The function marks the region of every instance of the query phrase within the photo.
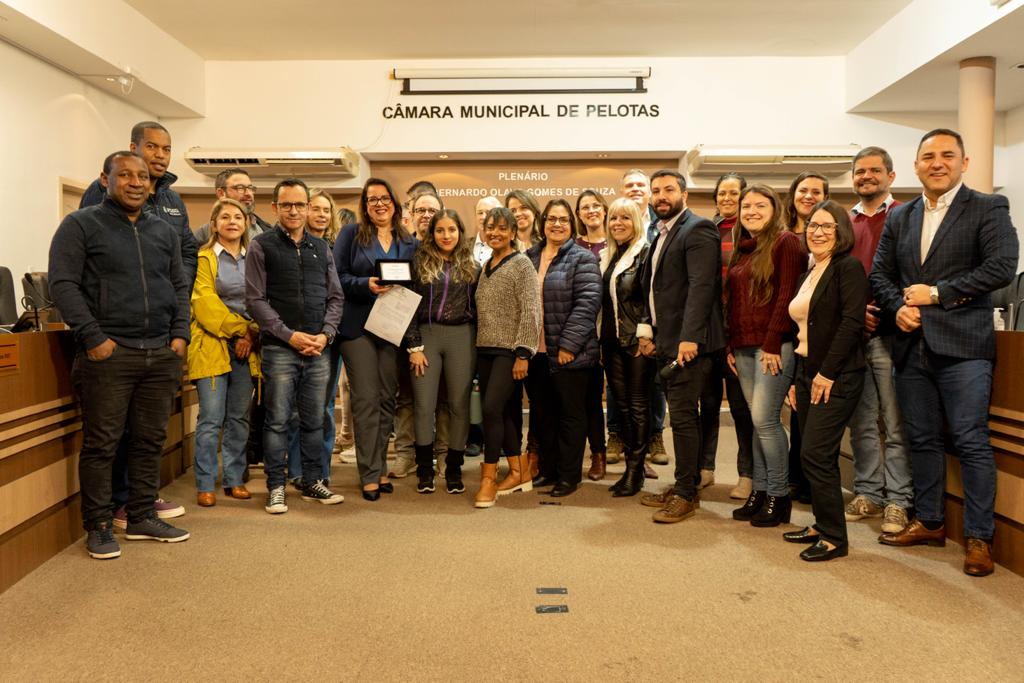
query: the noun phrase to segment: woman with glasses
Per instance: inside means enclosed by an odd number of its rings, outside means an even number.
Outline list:
[[[563,199],[555,199],[548,203],[540,217],[544,231],[542,240],[526,253],[534,265],[540,289],[541,325],[536,362],[530,367],[531,399],[531,423],[539,417],[538,433],[540,440],[539,476],[533,485],[541,487],[554,485],[550,493],[554,497],[568,496],[577,489],[582,477],[582,464],[587,432],[586,391],[591,371],[600,361],[596,324],[602,296],[601,275],[597,260],[592,253],[575,243],[575,217],[571,206]]]
[[[791,182],[786,198],[786,219],[788,229],[799,235],[804,233],[805,226],[812,210],[819,202],[829,199],[829,181],[823,176],[814,172],[802,172]],[[800,456],[801,435],[795,411],[791,415],[790,426],[789,477],[794,497],[800,502],[806,504],[811,502],[808,482],[803,474]],[[795,389],[790,389],[789,396],[791,408],[795,408]],[[806,255],[806,242],[801,239],[801,246]]]
[[[604,372],[599,363],[591,371],[588,383],[586,401],[588,441],[591,453],[591,464],[586,477],[597,482],[605,477],[607,465],[605,433],[605,421],[603,400],[605,395]],[[592,252],[598,260],[608,244],[606,233],[607,215],[607,203],[602,195],[593,189],[587,189],[582,191],[577,200],[575,213],[580,225],[580,233],[576,238],[576,243]]]
[[[334,259],[345,296],[341,326],[338,334],[341,352],[350,379],[357,463],[364,499],[377,501],[382,493],[392,493],[393,486],[386,477],[386,452],[393,426],[398,380],[396,346],[363,330],[371,309],[378,296],[387,292],[391,287],[381,285],[374,271],[379,259],[412,260],[417,241],[404,230],[393,190],[385,180],[370,177],[362,190],[359,206],[360,222],[342,227],[334,247]]]
[[[655,376],[655,360],[639,353],[638,328],[645,328],[645,300],[641,275],[649,250],[639,208],[630,198],[620,198],[613,202],[608,212],[609,242],[601,257],[600,267],[603,277],[602,306],[598,324],[604,367],[614,401],[620,408],[619,434],[623,442],[626,465],[625,473],[610,489],[614,497],[637,495],[642,488],[644,481],[644,465],[649,442],[650,421],[650,388]]]
[[[413,272],[414,278],[412,289],[423,297],[405,336],[412,376],[415,430],[415,452],[418,484],[417,491],[426,494],[434,492],[434,466],[435,416],[442,377],[447,389],[448,444],[444,472],[447,493],[458,494],[465,490],[461,475],[466,441],[469,429],[469,405],[475,368],[475,320],[474,287],[479,271],[459,215],[454,210],[443,210],[431,217],[425,239],[417,249]]]
[[[484,240],[493,251],[480,272],[475,294],[477,317],[477,367],[480,380],[484,431],[484,461],[481,465],[481,483],[473,505],[478,508],[488,508],[495,504],[497,496],[532,489],[528,458],[522,455],[522,380],[528,375],[530,359],[536,352],[540,329],[540,302],[535,272],[528,258],[518,251],[516,243],[516,221],[509,209],[498,207],[489,211],[484,222]],[[496,480],[497,466],[503,451],[509,458],[509,473],[499,488]]]
[[[860,261],[850,253],[854,245],[852,225],[845,209],[834,201],[826,200],[816,205],[810,214],[804,235],[808,250],[814,259],[814,265],[799,285],[797,293],[789,305],[789,313],[796,325],[797,333],[795,377],[797,412],[803,437],[800,454],[804,472],[810,485],[815,525],[784,534],[785,541],[813,544],[799,555],[805,561],[826,561],[849,554],[840,471],[838,460],[843,432],[859,401],[863,387],[865,366],[863,334],[869,291],[866,275]]]
[[[249,214],[239,201],[224,198],[216,202],[211,213],[209,238],[199,251],[197,275],[191,298],[191,337],[187,357],[189,376],[196,385],[199,398],[199,408],[195,444],[195,471],[198,505],[208,507],[216,504],[217,455],[219,441],[223,464],[222,485],[226,496],[246,500],[252,497],[242,482],[247,460],[245,453],[249,431],[249,406],[253,391],[253,378],[260,375],[259,359],[254,347],[258,338],[258,326],[247,316],[245,302],[245,255],[248,244]]]
[[[739,221],[734,232],[736,239],[729,261],[724,291],[728,337],[727,364],[740,383],[753,424],[753,488],[743,506],[733,511],[733,518],[760,527],[776,526],[789,520],[791,512],[788,484],[788,443],[780,416],[783,403],[792,381],[794,360],[791,327],[787,307],[796,289],[796,282],[803,270],[805,260],[797,236],[784,228],[781,202],[775,191],[764,185],[751,185],[739,197]]]

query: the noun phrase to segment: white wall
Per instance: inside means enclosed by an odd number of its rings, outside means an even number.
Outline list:
[[[845,58],[689,58],[667,59],[509,60],[473,61],[471,66],[596,66],[609,63],[652,66],[647,95],[399,96],[400,84],[387,78],[391,67],[468,66],[466,61],[238,62],[208,62],[206,119],[170,120],[177,156],[191,146],[350,146],[364,152],[393,153],[564,151],[618,151],[641,152],[688,149],[697,144],[784,145],[881,145],[892,151],[901,177],[910,179],[914,145],[930,122],[893,122],[845,113]],[[662,112],[658,118],[606,118],[486,120],[383,120],[381,110],[391,104],[440,105],[546,103],[551,111],[557,103],[623,103],[658,104]],[[209,186],[210,182],[176,159],[174,171],[182,176],[182,185]]]
[[[996,158],[996,167],[1000,175],[1008,181],[1000,191],[1009,198],[1011,214],[1021,240],[1021,260],[1018,266],[1018,272],[1024,270],[1024,106],[1005,113],[1004,138]]]
[[[0,264],[10,268],[15,277],[20,311],[21,277],[29,268],[46,271],[50,239],[60,220],[59,177],[90,182],[98,176],[104,158],[110,152],[128,147],[131,125],[154,116],[88,86],[81,81],[5,43],[0,42],[0,148],[4,156],[0,169],[0,206],[5,207],[5,217],[0,226]]]

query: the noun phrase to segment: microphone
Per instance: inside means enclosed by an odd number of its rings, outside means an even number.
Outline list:
[[[22,297],[21,302],[26,311],[33,313],[35,331],[41,331],[39,316],[39,310],[31,296],[26,295]]]

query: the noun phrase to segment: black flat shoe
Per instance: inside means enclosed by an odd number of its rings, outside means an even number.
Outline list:
[[[392,494],[394,491],[394,487],[391,482],[379,483],[379,489],[378,489],[380,493],[388,494]]]
[[[363,489],[362,492],[362,496],[365,500],[373,502],[379,500],[381,493],[380,489],[367,490]]]
[[[538,488],[556,485],[558,482],[556,478],[552,477],[547,477],[543,475],[539,475],[533,479],[533,484],[534,488]]]
[[[811,527],[805,527],[798,531],[783,533],[783,539],[788,542],[795,543],[817,543],[820,538],[820,534]]]
[[[844,557],[848,555],[848,545],[837,546],[830,549],[824,540],[819,539],[814,545],[806,549],[800,553],[800,559],[810,562],[828,561],[840,557]]]
[[[569,495],[576,491],[578,487],[578,484],[565,482],[558,482],[549,494],[553,497],[564,497]]]

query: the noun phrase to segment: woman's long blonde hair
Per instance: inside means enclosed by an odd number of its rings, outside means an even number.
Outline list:
[[[606,228],[608,232],[604,254],[604,265],[612,262],[620,250],[626,253],[637,241],[643,237],[643,228],[641,215],[638,207],[634,201],[628,198],[617,198],[608,208],[606,214]],[[612,217],[623,211],[631,221],[633,228],[633,236],[626,245],[620,246],[612,236],[608,227]]]
[[[341,222],[338,213],[333,197],[322,188],[310,188],[310,204],[315,197],[323,197],[329,202],[330,208],[330,221],[324,233],[323,237],[329,244],[333,246],[341,226]]]
[[[218,215],[225,206],[232,206],[240,210],[245,220],[245,229],[241,236],[241,248],[248,249],[249,239],[250,217],[246,207],[236,200],[226,197],[216,201],[213,206],[209,223],[209,236],[207,240],[201,248],[212,248],[217,241],[218,235],[216,231],[216,219]]]

